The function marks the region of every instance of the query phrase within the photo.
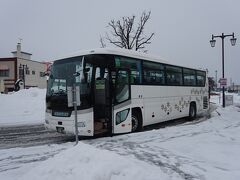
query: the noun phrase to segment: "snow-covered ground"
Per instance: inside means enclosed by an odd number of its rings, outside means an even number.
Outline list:
[[[15,125],[30,124],[35,124],[44,123],[45,114],[45,99],[46,89],[31,88],[29,89],[21,90],[17,92],[10,94],[0,94],[0,127],[3,126]]]
[[[72,143],[57,144],[22,148],[16,148],[0,150],[0,179],[8,180],[12,179],[27,180],[47,180],[58,179],[56,180],[81,179],[92,180],[147,179],[159,179],[163,180],[170,179],[174,179],[229,180],[236,180],[240,179],[240,158],[239,154],[240,150],[240,107],[240,96],[234,94],[234,106],[229,106],[223,109],[219,104],[219,100],[217,96],[213,96],[211,100],[217,108],[211,115],[211,119],[201,118],[196,121],[188,122],[174,126],[138,133],[128,134],[82,141],[76,146]],[[41,97],[39,90],[38,94],[36,102],[44,101],[44,97]],[[41,107],[33,107],[28,109],[30,114]],[[29,98],[23,98],[22,106],[18,109],[24,109],[24,100]],[[2,119],[1,124],[7,124]],[[0,96],[0,102],[2,103],[2,96]],[[11,113],[16,118],[16,113]],[[30,94],[33,90],[29,90]],[[6,106],[10,105],[6,102]]]

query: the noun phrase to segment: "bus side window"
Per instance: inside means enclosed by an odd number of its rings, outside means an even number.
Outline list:
[[[125,68],[130,69],[130,83],[133,84],[141,84],[142,82],[141,73],[142,75],[141,71],[142,73],[141,65],[141,61],[139,60],[128,57],[120,57],[116,56],[115,59],[115,66],[118,68]]]
[[[165,84],[164,65],[162,64],[150,62],[145,62],[144,60],[143,65],[143,71],[144,77],[143,82],[147,84],[159,85],[163,85]]]
[[[170,85],[174,85],[179,86],[183,85],[182,74],[182,68],[174,66],[168,65],[166,67],[167,80],[167,84]]]
[[[205,72],[199,71],[197,71],[197,86],[204,86],[205,84],[206,75]]]
[[[184,85],[189,86],[196,86],[196,74],[195,70],[184,68],[183,69],[184,84]]]

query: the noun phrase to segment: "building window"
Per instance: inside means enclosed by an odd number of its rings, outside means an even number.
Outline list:
[[[40,72],[40,77],[44,77],[44,72]]]
[[[9,77],[9,69],[5,70],[0,70],[0,77]]]
[[[32,75],[35,75],[35,71],[32,71]]]
[[[26,75],[29,75],[30,73],[30,71],[27,67],[26,71]]]
[[[19,78],[22,79],[23,79],[23,69],[19,69]]]

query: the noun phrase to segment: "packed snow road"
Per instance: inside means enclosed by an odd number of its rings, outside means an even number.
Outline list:
[[[4,149],[18,147],[28,147],[32,146],[48,144],[59,143],[63,143],[71,141],[75,141],[73,136],[68,136],[57,133],[53,131],[46,130],[43,124],[38,124],[36,125],[31,125],[11,126],[6,126],[0,127],[0,149]]]
[[[72,136],[64,134],[60,134],[54,131],[47,130],[44,126],[43,124],[37,124],[36,125],[32,125],[10,126],[6,126],[0,127],[0,149],[4,149],[18,147],[27,147],[48,144],[58,144],[62,143],[75,141],[75,136]],[[145,128],[145,131],[167,127],[180,125],[185,124],[194,124],[198,123],[207,119],[207,117],[202,117],[202,116],[195,119],[197,120],[192,121],[188,121],[188,119],[186,118],[177,119],[172,121],[157,124],[149,126]],[[80,140],[86,138],[79,137]]]
[[[51,144],[58,144],[62,143],[75,141],[75,137],[70,135],[60,134],[54,131],[47,130],[44,126],[43,124],[36,124],[32,125],[4,126],[0,127],[0,149],[4,149],[18,147],[27,147],[40,145]],[[196,124],[206,120],[209,116],[205,114],[200,116],[195,120],[189,122],[187,118],[183,118],[170,121],[153,125],[144,128],[144,131],[150,131],[148,130],[163,128],[173,126],[185,125]],[[216,106],[212,104],[211,104],[210,108],[209,113],[213,112],[216,108]],[[83,137],[79,137],[80,139],[84,139]]]

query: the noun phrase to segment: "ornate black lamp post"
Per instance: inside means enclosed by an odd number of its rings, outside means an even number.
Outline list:
[[[216,40],[213,38],[221,38],[222,40],[222,78],[224,78],[224,38],[227,37],[233,37],[230,40],[232,46],[235,46],[237,38],[235,38],[234,33],[225,35],[223,32],[222,35],[216,36],[212,35],[212,39],[210,41],[211,47],[215,47]],[[223,97],[223,107],[225,107],[225,88],[223,85],[222,89]]]
[[[20,64],[19,69],[20,71],[18,72],[22,72],[18,74],[22,76],[21,77],[23,81],[24,85],[24,90],[25,88],[25,76],[27,69],[28,71],[28,66],[26,65]]]

